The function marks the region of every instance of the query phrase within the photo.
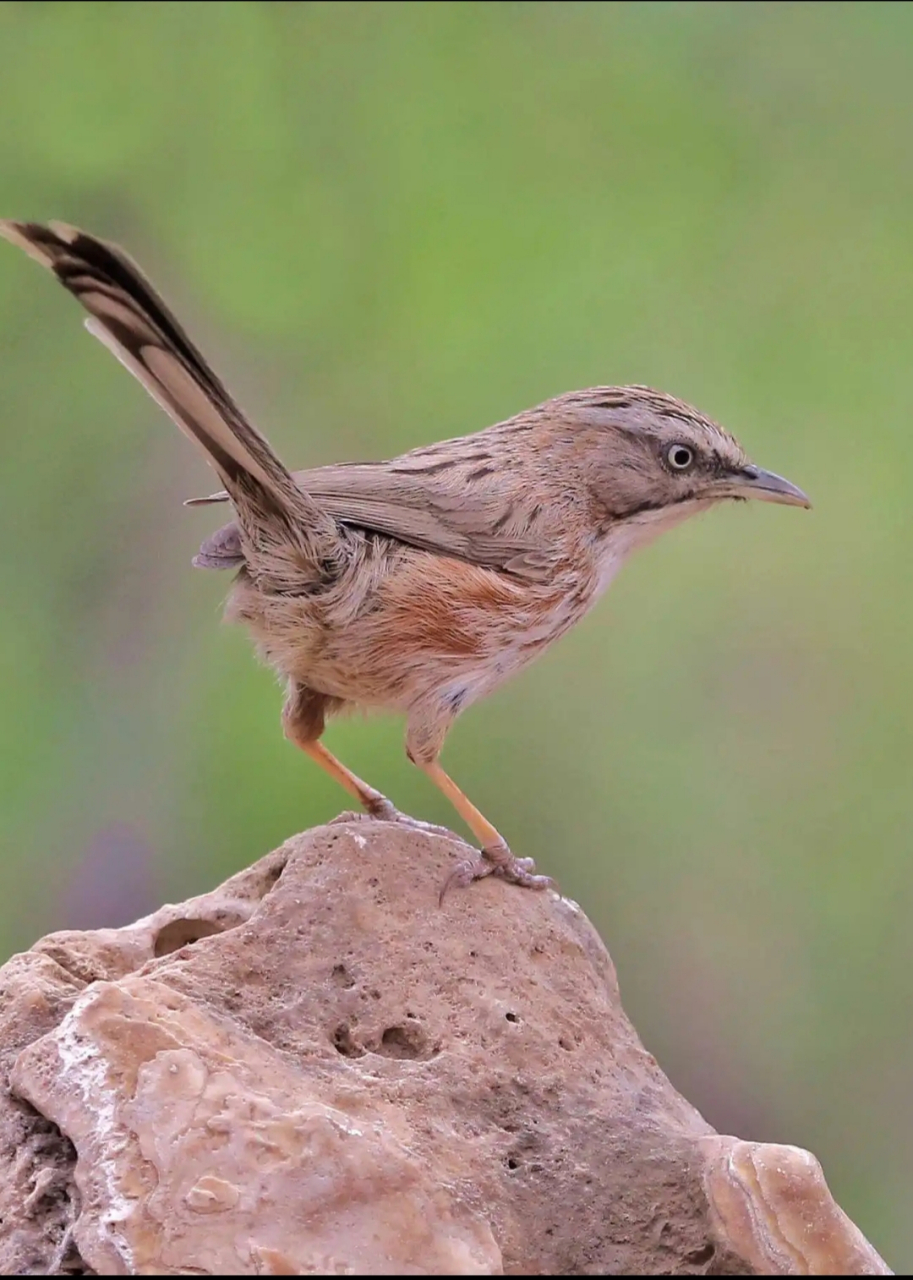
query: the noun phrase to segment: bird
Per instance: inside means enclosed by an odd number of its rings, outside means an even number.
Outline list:
[[[472,434],[422,446],[383,462],[334,464],[291,473],[242,410],[138,266],[122,249],[67,224],[3,220],[0,234],[47,268],[89,313],[85,323],[204,454],[224,487],[189,504],[230,503],[234,518],[205,539],[193,563],[203,569],[235,571],[225,609],[226,619],[247,625],[260,657],[285,681],[283,732],[376,819],[415,822],[333,756],[321,740],[328,718],[349,709],[394,711],[406,717],[406,755],[448,799],[479,845],[449,873],[442,892],[492,875],[531,890],[554,886],[552,877],[538,873],[532,859],[515,855],[502,835],[444,770],[439,760],[446,736],[459,715],[533,661],[587,614],[631,554],[671,528],[722,501],[752,499],[808,508],[807,494],[783,477],[754,465],[733,435],[686,402],[644,385],[600,386],[564,393]]]

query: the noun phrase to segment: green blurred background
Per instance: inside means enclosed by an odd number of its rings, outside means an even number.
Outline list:
[[[124,244],[144,265],[291,465],[374,458],[482,427],[563,390],[600,383],[646,382],[681,395],[733,429],[757,461],[808,488],[813,513],[758,504],[719,509],[664,538],[631,564],[593,615],[533,668],[463,718],[449,741],[444,763],[511,840],[585,907],[612,949],[629,1013],[675,1083],[719,1130],[812,1148],[840,1202],[899,1271],[913,1266],[913,1044],[911,756],[913,752],[910,355],[913,284],[913,9],[909,4],[103,3],[0,4],[0,208],[6,216],[67,219]],[[346,808],[345,796],[281,738],[276,681],[254,662],[244,633],[218,625],[227,577],[192,571],[189,558],[221,513],[182,510],[181,499],[215,487],[198,455],[80,324],[78,308],[26,257],[0,245],[0,952],[4,957],[52,928],[122,923],[168,899],[204,890],[301,829]],[[327,743],[407,811],[450,824],[448,807],[404,758],[397,720],[335,723]]]

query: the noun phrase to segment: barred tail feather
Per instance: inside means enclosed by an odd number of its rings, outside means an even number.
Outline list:
[[[247,496],[292,520],[320,522],[322,515],[308,496],[300,490],[266,440],[246,418],[215,373],[136,265],[121,250],[63,223],[41,224],[0,220],[0,234],[53,272],[57,279],[90,312],[85,326],[118,358],[188,437],[201,447],[233,498]]]

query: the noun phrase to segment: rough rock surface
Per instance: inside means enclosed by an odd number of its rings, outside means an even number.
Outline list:
[[[489,879],[437,902],[445,873],[466,850],[456,840],[395,825],[350,818],[301,835],[208,895],[160,911],[124,929],[52,934],[0,969],[0,1274],[499,1274],[890,1274],[883,1261],[834,1203],[815,1159],[801,1150],[720,1138],[670,1085],[625,1018],[610,957],[577,906],[553,893],[534,894]]]

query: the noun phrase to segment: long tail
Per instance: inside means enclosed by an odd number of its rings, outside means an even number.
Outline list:
[[[91,313],[85,327],[111,350],[188,437],[201,446],[234,501],[245,525],[244,515],[279,516],[287,525],[321,527],[328,518],[298,486],[263,436],[246,418],[216,375],[136,265],[121,250],[61,222],[42,224],[0,220],[0,234],[53,272],[60,283]]]

